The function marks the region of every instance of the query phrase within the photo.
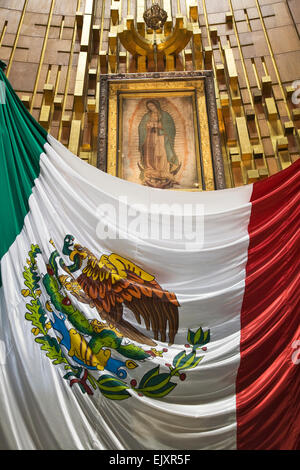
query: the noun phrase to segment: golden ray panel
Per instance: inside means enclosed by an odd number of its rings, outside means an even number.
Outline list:
[[[238,0],[160,0],[160,6],[168,13],[164,27],[156,31],[157,51],[157,64],[153,55],[154,31],[144,25],[143,12],[153,4],[142,0],[69,0],[63,3],[56,0],[25,0],[5,2],[0,0],[0,58],[7,63],[7,74],[23,103],[43,127],[72,151],[93,165],[97,165],[98,144],[101,139],[98,134],[100,91],[100,78],[102,74],[136,73],[159,72],[190,72],[200,70],[208,70],[213,72],[226,183],[227,187],[239,186],[269,176],[290,165],[299,157],[300,101],[296,83],[300,78],[300,9],[298,0],[249,0],[242,2]]]

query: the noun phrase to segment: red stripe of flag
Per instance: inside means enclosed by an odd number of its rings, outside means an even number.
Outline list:
[[[293,363],[293,342],[300,339],[299,315],[300,311],[300,244],[299,237],[300,215],[300,159],[285,170],[263,181],[253,184],[252,208],[248,230],[250,237],[246,270],[246,283],[241,315],[241,338],[240,349],[241,359],[237,377],[236,389],[237,397],[237,449],[296,449],[300,447],[300,364]]]

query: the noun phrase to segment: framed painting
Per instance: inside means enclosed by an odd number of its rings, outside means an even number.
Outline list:
[[[98,167],[104,171],[132,182],[160,189],[172,189],[190,191],[221,189],[225,187],[225,182],[218,124],[213,75],[209,72],[174,72],[170,73],[156,73],[103,75],[100,79],[100,104],[99,127]]]

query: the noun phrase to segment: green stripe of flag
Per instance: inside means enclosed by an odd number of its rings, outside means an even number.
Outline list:
[[[1,228],[0,245],[0,261],[21,231],[24,223],[24,219],[29,209],[28,200],[32,192],[32,188],[40,170],[40,157],[47,139],[47,133],[33,118],[13,90],[4,73],[5,64],[0,61],[0,83],[2,91],[0,105],[0,224]],[[0,286],[2,285],[0,271]]]

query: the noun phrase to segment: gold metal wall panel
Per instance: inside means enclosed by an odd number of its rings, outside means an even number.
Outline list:
[[[192,37],[182,52],[172,52],[158,62],[159,71],[212,69],[214,73],[218,111],[227,186],[232,187],[259,180],[287,167],[299,157],[300,109],[300,93],[295,92],[295,81],[300,80],[300,0],[161,0],[161,5],[169,14],[163,33],[164,37],[171,35],[177,18],[185,16],[191,25]],[[142,21],[143,10],[151,5],[151,1],[129,0],[70,0],[63,2],[56,0],[0,0],[0,58],[7,63],[7,74],[23,103],[47,130],[73,151],[91,164],[96,165],[99,101],[99,78],[101,73],[119,73],[145,72],[153,70],[154,62],[144,56],[133,57],[118,40],[118,28],[129,15],[140,33],[149,39],[153,37]]]

